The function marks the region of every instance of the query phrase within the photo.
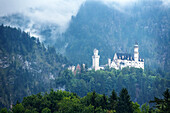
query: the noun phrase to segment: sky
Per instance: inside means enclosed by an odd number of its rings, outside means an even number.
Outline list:
[[[98,1],[108,5],[112,3],[116,3],[120,6],[125,7],[133,3],[140,1],[141,0],[0,0],[0,16],[5,16],[17,13],[21,13],[28,17],[31,20],[32,24],[37,23],[46,23],[57,24],[62,32],[64,32],[67,28],[71,19],[72,16],[76,16],[77,13],[81,5],[85,3],[87,1]],[[170,0],[162,0],[164,6],[170,6]]]

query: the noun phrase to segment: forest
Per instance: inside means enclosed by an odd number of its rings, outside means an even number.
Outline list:
[[[122,70],[118,70],[106,68],[105,70],[100,70],[96,71],[92,70],[93,71],[87,71],[87,69],[80,68],[82,69],[80,70],[76,70],[78,71],[75,76],[71,71],[67,70],[62,71],[56,79],[56,86],[64,87],[66,91],[74,92],[75,93],[82,97],[86,95],[89,92],[95,91],[100,94],[112,95],[111,94],[113,88],[118,93],[123,88],[127,88],[131,97],[131,98],[134,102],[138,102],[141,105],[145,103],[149,103],[149,100],[154,98],[156,96],[161,98],[162,94],[165,89],[170,88],[170,84],[169,73],[164,72],[159,69],[155,71],[153,71],[149,69],[141,70],[143,69],[131,68],[123,68]]]
[[[0,28],[0,89],[0,106],[1,112],[11,112],[17,113],[24,112],[28,113],[39,112],[47,113],[54,112],[73,112],[71,111],[80,112],[119,112],[117,113],[126,112],[142,112],[142,107],[143,105],[145,110],[150,109],[150,113],[151,112],[156,112],[161,108],[160,112],[170,105],[166,103],[161,99],[165,98],[165,90],[170,88],[170,73],[159,68],[155,70],[151,69],[146,66],[145,70],[133,68],[123,68],[122,70],[118,70],[106,68],[103,70],[96,71],[94,70],[88,71],[87,69],[88,65],[85,69],[81,64],[81,69],[77,70],[76,74],[71,72],[67,68],[70,64],[67,58],[56,52],[55,48],[47,46],[40,42],[38,38],[30,37],[29,33],[25,33],[19,29],[1,25]],[[123,106],[125,111],[120,111],[119,105],[124,103],[125,100],[121,100],[121,98],[124,98],[124,93],[127,98],[126,104],[127,105]],[[148,105],[150,101],[153,102],[157,102],[161,107],[151,109],[155,105],[156,104],[150,104],[151,108]],[[115,103],[110,99],[112,95],[119,95],[120,96],[113,96],[117,99]],[[66,91],[59,91],[56,89],[61,89]],[[54,89],[50,93],[50,89]],[[13,106],[11,111],[10,110],[11,106]],[[127,109],[125,106],[130,106]],[[54,97],[51,95],[55,95]],[[169,99],[165,101],[169,101]],[[161,104],[163,101],[163,105]]]
[[[17,100],[20,101],[24,98],[23,97],[41,92],[49,91],[50,89],[55,87],[53,84],[54,79],[58,74],[61,70],[65,69],[65,67],[63,67],[68,65],[68,61],[65,57],[60,54],[56,53],[55,48],[47,46],[47,47],[42,43],[40,43],[39,39],[34,37],[32,37],[27,33],[22,31],[18,28],[12,28],[8,26],[0,25],[0,108],[5,107],[9,108],[11,104],[16,103]]]
[[[149,104],[143,104],[140,108],[140,106],[136,101],[135,103],[131,101],[131,97],[130,97],[126,88],[122,88],[118,96],[114,89],[113,88],[112,93],[109,97],[104,94],[102,95],[95,92],[95,91],[87,93],[87,95],[83,97],[80,97],[76,95],[78,94],[68,92],[66,91],[56,90],[58,91],[51,90],[50,93],[46,93],[42,94],[40,93],[26,97],[24,97],[22,103],[18,102],[14,105],[13,106],[11,110],[7,110],[6,108],[0,109],[0,113],[169,113],[170,109],[170,93],[168,89],[165,90],[163,94],[163,99],[156,98],[153,100],[149,102],[154,103],[155,103],[156,107],[150,107]]]

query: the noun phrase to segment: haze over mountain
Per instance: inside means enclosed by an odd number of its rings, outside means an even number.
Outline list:
[[[71,60],[73,64],[81,63],[85,63],[91,66],[91,58],[93,49],[98,48],[101,56],[101,64],[107,64],[107,58],[113,57],[114,52],[124,52],[133,53],[133,46],[136,41],[139,43],[139,50],[141,58],[144,58],[146,66],[155,67],[155,68],[160,67],[166,70],[168,70],[170,66],[169,55],[169,24],[170,17],[169,0],[127,0],[123,1],[115,0],[99,0],[91,1],[93,0],[70,1],[52,1],[47,4],[47,1],[44,0],[40,5],[36,0],[34,4],[27,1],[25,6],[21,7],[20,9],[16,7],[12,11],[10,8],[6,8],[6,14],[1,12],[2,18],[1,16],[0,23],[7,25],[16,26],[26,31],[30,32],[31,35],[35,36],[39,36],[40,40],[46,44],[55,45],[57,51],[65,55]],[[21,0],[18,4],[22,4]],[[17,7],[17,3],[13,5]],[[62,8],[67,5],[67,8]]]
[[[169,78],[170,66],[170,0],[78,0],[42,0],[41,3],[37,0],[32,1],[28,0],[23,1],[21,0],[16,1],[10,0],[1,0],[0,3],[0,109],[3,107],[9,107],[13,104],[15,104],[17,100],[21,101],[23,97],[40,92],[45,92],[50,90],[50,88],[61,89],[71,92],[77,93],[81,97],[85,96],[88,92],[95,91],[101,94],[110,95],[113,88],[118,93],[123,88],[127,88],[131,97],[134,102],[137,102],[141,105],[153,98],[156,96],[161,98],[164,90],[170,87],[170,76]],[[133,47],[135,42],[139,42],[139,50],[140,58],[145,58],[145,70],[133,68],[124,68],[121,70],[110,69],[107,67],[103,70],[93,70],[90,71],[86,68],[91,66],[93,51],[95,47],[99,50],[100,60],[100,65],[106,64],[108,58],[112,58],[115,52],[129,53],[133,54]],[[73,73],[71,71],[67,70],[71,63],[75,65],[80,64],[79,68]],[[82,63],[88,64],[83,68]],[[151,66],[154,70],[149,69]]]
[[[57,39],[56,44],[56,48],[62,47],[66,47],[65,53],[68,58],[75,63],[85,63],[91,66],[91,57],[93,53],[93,49],[95,48],[99,49],[100,54],[101,64],[107,64],[107,58],[112,58],[115,52],[124,52],[133,53],[133,46],[136,41],[139,43],[139,51],[140,57],[145,59],[146,66],[155,67],[161,67],[167,70],[169,69],[169,44],[170,40],[169,35],[170,37],[169,30],[170,22],[167,20],[170,20],[170,8],[160,6],[160,1],[154,1],[156,2],[150,1],[152,2],[144,2],[137,4],[133,7],[126,7],[126,10],[118,10],[114,8],[111,8],[101,3],[92,2],[88,2],[83,5],[80,9],[76,17],[73,17],[69,27],[65,33],[63,34],[62,38]]]

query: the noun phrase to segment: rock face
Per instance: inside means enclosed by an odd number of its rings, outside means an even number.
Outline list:
[[[56,53],[55,49],[51,47],[45,48],[44,45],[39,42],[39,40],[29,36],[28,34],[17,29],[8,27],[4,27],[2,24],[0,27],[0,98],[0,107],[8,107],[12,104],[15,104],[17,100],[21,101],[22,98],[31,94],[48,91],[50,90],[50,88],[56,87],[55,84],[54,80],[58,75],[60,71],[64,69],[62,65],[65,64],[67,67],[67,59]]]

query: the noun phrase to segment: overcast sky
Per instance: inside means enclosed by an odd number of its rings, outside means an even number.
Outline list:
[[[71,20],[71,16],[75,16],[77,13],[81,5],[86,1],[88,0],[0,0],[0,16],[4,16],[9,15],[15,13],[21,13],[30,18],[33,23],[42,22],[42,23],[46,22],[53,23],[57,24],[60,28],[67,26],[70,20]],[[123,6],[123,7],[135,2],[139,1],[141,0],[94,0],[102,2],[107,5],[113,3],[111,2],[115,2],[121,6]],[[163,1],[163,5],[165,5],[169,6],[170,4],[170,0],[161,0]],[[89,0],[87,1],[91,1],[93,0]]]

